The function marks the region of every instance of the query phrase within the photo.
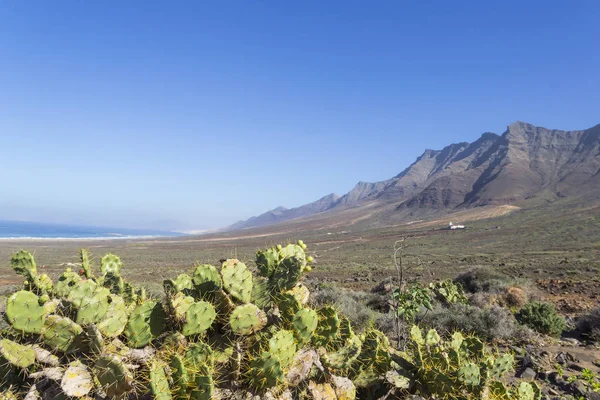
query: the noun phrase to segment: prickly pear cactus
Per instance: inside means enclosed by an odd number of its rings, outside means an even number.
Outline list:
[[[6,308],[6,316],[8,321],[14,329],[27,333],[33,333],[40,334],[44,325],[44,318],[46,313],[44,307],[40,305],[40,298],[33,293],[28,291],[20,291],[13,294],[7,299]]]
[[[284,373],[279,359],[268,352],[262,352],[261,354],[250,361],[247,379],[249,386],[258,390],[262,390],[280,385],[284,382]]]
[[[169,383],[165,369],[166,365],[161,361],[155,360],[151,363],[149,375],[150,379],[150,386],[151,390],[154,395],[154,399],[159,400],[171,400],[172,396],[170,390]]]
[[[16,273],[23,276],[29,280],[37,275],[37,267],[33,255],[29,252],[24,250],[20,250],[12,257],[10,262],[11,266]]]
[[[0,339],[0,356],[6,362],[15,367],[25,369],[33,365],[36,360],[35,351],[31,347],[25,346],[7,339]]]
[[[92,269],[91,264],[90,258],[90,253],[85,249],[81,249],[80,252],[81,265],[83,272],[83,276],[87,279],[89,279],[93,277]]]
[[[54,284],[46,274],[38,275],[31,253],[17,252],[12,262],[15,271],[28,277],[24,289],[13,294],[7,299],[6,318],[10,324],[9,337],[0,339],[0,370],[2,393],[28,393],[28,398],[97,398],[138,400],[147,394],[161,400],[180,399],[205,400],[255,394],[264,398],[321,398],[342,399],[391,397],[402,398],[413,393],[436,398],[478,399],[487,396],[525,400],[540,400],[540,390],[534,383],[504,384],[514,362],[513,356],[491,354],[478,338],[455,333],[446,341],[434,329],[425,333],[413,326],[407,352],[394,351],[384,333],[371,328],[356,336],[349,321],[330,306],[313,311],[309,304],[309,291],[300,281],[302,274],[309,271],[314,260],[305,253],[306,245],[300,241],[296,244],[274,247],[257,253],[256,263],[261,276],[255,277],[245,264],[237,260],[226,260],[220,270],[207,264],[196,266],[190,275],[182,274],[164,283],[164,301],[148,300],[143,288],[136,288],[120,276],[121,260],[111,253],[101,258],[101,276],[93,277],[87,251],[81,251],[82,270],[77,274],[67,269]],[[51,381],[50,387],[41,389],[37,383]]]
[[[144,347],[161,334],[165,328],[165,314],[161,303],[149,301],[137,307],[131,314],[127,325],[124,332],[130,346],[136,348]]]
[[[263,311],[253,304],[245,304],[235,308],[231,314],[229,322],[232,332],[237,335],[249,335],[258,331],[259,331],[265,327],[267,323],[267,317],[264,311]]]
[[[101,261],[101,265],[100,267],[102,275],[120,275],[120,271],[122,267],[122,263],[121,259],[117,256],[113,254],[109,253],[102,257]]]
[[[109,398],[122,398],[126,394],[130,392],[134,389],[134,380],[132,374],[124,363],[115,355],[105,354],[107,355],[102,355],[94,362],[93,371],[95,377],[103,390]]]
[[[218,271],[215,267],[209,264],[204,264],[196,266],[193,275],[192,280],[195,287],[201,295],[206,295],[222,288],[222,281],[221,276]]]
[[[185,336],[195,335],[200,334],[208,330],[211,326],[216,318],[216,312],[211,303],[204,301],[199,301],[193,303],[187,310],[185,316],[185,321],[182,327],[182,334]]]
[[[250,303],[253,283],[252,273],[247,268],[245,264],[235,259],[229,259],[224,262],[221,271],[223,287],[233,298],[243,303]]]
[[[97,326],[101,333],[108,338],[114,338],[120,335],[124,330],[129,318],[127,308],[124,301],[120,296],[114,295],[109,295],[109,306],[107,311],[103,320],[98,323]]]
[[[84,342],[83,329],[78,324],[66,317],[61,317],[57,315],[51,315],[45,318],[43,329],[41,333],[44,344],[54,350],[60,351],[66,354],[72,353],[83,348],[83,340]]]
[[[304,308],[295,313],[292,323],[293,329],[294,334],[299,345],[303,346],[312,340],[313,335],[317,328],[319,319],[317,314],[313,309]]]

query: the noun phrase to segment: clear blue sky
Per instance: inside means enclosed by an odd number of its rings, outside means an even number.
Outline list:
[[[440,148],[452,142],[475,140],[484,131],[502,133],[510,122],[521,120],[556,129],[582,129],[600,123],[600,2],[596,1],[189,1],[2,1],[0,11],[0,218],[143,228],[200,229],[222,226],[281,205],[293,208],[332,192],[345,193],[357,182],[389,179],[410,164],[426,148]]]

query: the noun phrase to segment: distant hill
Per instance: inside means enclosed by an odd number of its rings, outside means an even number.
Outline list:
[[[391,179],[378,182],[360,182],[349,192],[341,197],[335,194],[328,195],[312,203],[290,209],[280,207],[230,226],[228,230],[265,226],[327,213],[332,215],[353,208],[368,207],[373,218],[389,217],[393,214],[402,215],[408,212],[412,215],[425,211],[449,211],[477,206],[513,204],[540,196],[568,197],[600,192],[600,124],[586,130],[572,131],[553,130],[521,122],[515,122],[501,135],[488,132],[472,143],[464,142],[449,145],[441,150],[426,150],[413,164]],[[379,208],[382,212],[372,212]]]

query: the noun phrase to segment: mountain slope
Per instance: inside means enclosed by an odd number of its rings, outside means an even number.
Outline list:
[[[339,200],[340,196],[334,193],[332,193],[314,202],[298,207],[290,209],[283,207],[279,207],[257,216],[244,221],[239,221],[226,229],[230,230],[244,229],[248,228],[259,227],[303,217],[329,210]]]
[[[441,150],[426,150],[413,164],[391,179],[378,182],[360,182],[344,196],[329,195],[313,203],[292,209],[279,208],[234,225],[230,229],[264,226],[295,219],[318,217],[322,212],[327,212],[322,219],[339,214],[346,210],[357,209],[352,214],[355,219],[397,220],[409,215],[413,216],[420,213],[447,211],[477,206],[511,204],[542,196],[546,199],[600,193],[600,124],[587,130],[571,131],[551,130],[522,122],[515,122],[501,135],[488,132],[472,143],[463,142],[449,145]]]

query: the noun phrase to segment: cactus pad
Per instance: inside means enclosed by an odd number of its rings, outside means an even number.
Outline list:
[[[90,258],[90,254],[87,250],[82,248],[80,251],[81,266],[83,270],[84,274],[83,273],[84,277],[88,279],[92,277],[93,274],[92,274]]]
[[[67,396],[76,397],[82,397],[87,395],[93,387],[93,376],[86,366],[79,361],[75,361],[70,363],[63,376],[61,382],[61,387],[63,391]]]
[[[216,312],[212,304],[205,301],[200,301],[198,302],[194,302],[187,310],[185,316],[185,322],[182,328],[182,332],[184,336],[188,336],[202,333],[209,329],[216,317]]]
[[[332,306],[325,306],[317,311],[318,318],[318,324],[313,339],[315,343],[320,346],[324,346],[334,340],[340,325],[340,320],[337,311]]]
[[[173,294],[178,292],[182,292],[185,290],[192,290],[194,287],[191,278],[186,274],[181,274],[175,279],[168,279],[162,282],[166,293]]]
[[[101,333],[95,325],[91,324],[84,327],[85,339],[88,351],[94,354],[100,354],[104,346],[104,339]]]
[[[352,335],[346,342],[342,348],[335,352],[328,352],[323,355],[322,360],[325,365],[335,369],[341,369],[350,368],[353,362],[357,359],[361,352],[362,344],[358,336]]]
[[[32,277],[32,284],[35,289],[36,289],[38,293],[47,293],[52,291],[53,285],[51,278],[46,274],[40,274]]]
[[[247,381],[250,387],[260,390],[281,385],[284,381],[284,374],[279,359],[267,352],[262,352],[259,356],[251,360],[249,365],[249,369],[247,373]]]
[[[186,295],[180,292],[176,292],[174,295],[168,296],[169,308],[172,318],[177,322],[181,322],[185,321],[187,311],[194,303],[194,298]],[[168,291],[170,293],[174,293],[169,291]]]
[[[296,352],[296,346],[293,332],[285,330],[279,330],[269,340],[269,350],[270,354],[278,358],[281,366],[284,370],[289,366],[293,359]]]
[[[116,295],[111,295],[108,300],[109,304],[108,310],[105,315],[104,319],[97,324],[97,327],[104,336],[110,338],[114,338],[120,335],[123,331],[127,323],[128,319],[127,309],[124,300],[120,297]]]
[[[193,275],[192,280],[196,288],[201,295],[214,292],[222,287],[222,281],[221,276],[218,271],[215,267],[209,264],[204,264],[196,266]]]
[[[270,248],[263,251],[258,251],[256,254],[256,262],[258,269],[262,276],[267,277],[271,277],[276,269],[278,265],[279,261],[279,251],[275,248]]]
[[[10,264],[14,271],[18,274],[23,276],[27,279],[30,279],[37,275],[37,269],[35,261],[33,256],[30,252],[23,250],[19,250],[11,259]]]
[[[68,318],[55,315],[50,315],[45,319],[42,331],[42,338],[45,344],[51,348],[62,352],[68,354],[81,349],[83,337],[82,336],[83,328]]]
[[[77,323],[83,325],[97,323],[101,321],[106,315],[109,308],[109,299],[110,293],[108,289],[99,287],[98,286],[90,297],[86,297],[80,300],[76,320]]]
[[[209,400],[213,399],[214,386],[214,382],[212,376],[209,371],[204,370],[195,376],[191,386],[190,399],[195,400]]]
[[[30,367],[35,362],[36,358],[35,352],[32,347],[25,346],[7,339],[0,339],[0,356],[7,362],[13,366],[24,369]]]
[[[73,272],[68,268],[58,279],[54,287],[54,292],[57,297],[67,298],[73,286],[82,281],[81,277],[77,273]]]
[[[152,340],[162,333],[165,326],[165,316],[162,304],[152,301],[147,301],[135,309],[131,314],[127,325],[124,332],[130,346],[136,348],[144,347]]]
[[[103,390],[109,398],[115,397],[117,398],[122,397],[134,388],[133,376],[126,366],[117,356],[107,354],[99,357],[94,364],[93,372]]]
[[[117,256],[113,254],[109,253],[102,257],[101,261],[101,265],[100,267],[102,275],[110,274],[119,276],[122,265],[121,259]]]
[[[283,320],[287,322],[291,322],[294,316],[302,307],[302,306],[296,297],[292,294],[288,293],[283,293],[279,298],[277,302],[278,308],[280,313]]]
[[[184,362],[189,368],[188,370],[199,372],[199,368],[204,367],[212,369],[214,365],[214,354],[212,348],[207,344],[202,342],[198,342],[191,345],[185,353]]]
[[[426,335],[425,338],[425,344],[428,346],[432,346],[437,345],[440,341],[440,337],[436,330],[434,329],[430,329]]]
[[[89,300],[94,294],[98,286],[93,280],[83,280],[78,282],[72,286],[66,297],[69,302],[72,303],[75,308],[80,309],[83,302]]]
[[[463,383],[468,386],[473,387],[479,385],[480,381],[480,372],[479,368],[476,364],[472,363],[468,363],[458,369],[458,379]]]
[[[28,291],[20,291],[13,294],[8,298],[6,306],[6,316],[8,321],[14,329],[28,333],[41,333],[44,323],[44,319],[45,311],[44,307],[39,304],[39,297]]]
[[[514,361],[514,357],[510,354],[505,354],[495,359],[492,367],[489,372],[491,378],[500,380],[505,374],[509,372],[513,369]]]
[[[287,293],[293,295],[301,305],[305,305],[308,303],[310,296],[310,292],[308,288],[304,285],[300,283],[299,283],[291,289],[286,292]]]
[[[262,329],[267,324],[267,318],[265,312],[260,309],[256,306],[252,304],[247,304],[236,307],[230,315],[230,326],[234,334],[241,335],[249,335]]]
[[[302,346],[310,341],[318,325],[318,315],[313,309],[303,308],[297,312],[294,316],[292,323],[294,329],[293,330],[298,344]]]
[[[187,390],[188,385],[190,381],[190,374],[188,373],[188,369],[185,364],[184,359],[181,355],[175,353],[171,355],[169,365],[171,370],[174,386],[175,392],[181,397],[185,397]]]
[[[243,303],[248,303],[251,298],[253,283],[252,274],[247,268],[245,264],[235,259],[228,259],[223,264],[221,272],[224,289],[235,299]]]
[[[527,382],[521,382],[518,387],[517,390],[517,399],[520,400],[534,400],[536,396],[533,388],[531,384]]]
[[[151,390],[154,395],[154,399],[159,400],[168,400],[172,399],[169,386],[169,382],[167,376],[165,372],[165,366],[163,362],[158,360],[154,360],[150,366],[150,370],[149,374],[150,378],[150,386]]]

